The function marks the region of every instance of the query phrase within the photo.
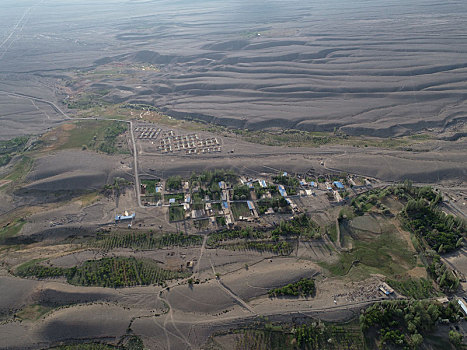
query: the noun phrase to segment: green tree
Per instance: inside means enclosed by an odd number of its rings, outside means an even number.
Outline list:
[[[462,343],[463,335],[457,331],[451,330],[449,333],[449,341],[454,345],[457,347],[461,345]]]

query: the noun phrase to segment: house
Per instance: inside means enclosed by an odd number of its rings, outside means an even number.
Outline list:
[[[466,316],[467,316],[467,306],[465,302],[463,300],[459,299],[458,298],[458,303],[461,308]]]
[[[115,219],[115,223],[122,222],[126,222],[130,221],[131,222],[134,218],[135,220],[135,213],[134,213],[130,215],[129,216],[128,212],[125,212],[124,215],[116,215]]]
[[[381,286],[380,285],[379,290],[385,294],[387,296],[388,296],[394,293],[394,291],[387,283],[383,282]]]
[[[343,184],[339,181],[334,181],[333,184],[337,189],[339,191],[343,191],[345,188]]]
[[[197,219],[203,217],[205,214],[204,210],[200,209],[198,210],[192,210],[191,216],[193,219]]]
[[[283,185],[278,185],[278,189],[280,193],[280,194],[282,197],[286,197],[287,195],[287,193]]]

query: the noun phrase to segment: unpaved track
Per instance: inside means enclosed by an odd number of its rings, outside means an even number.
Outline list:
[[[242,299],[234,293],[226,286],[224,284],[221,280],[219,276],[216,280],[223,291],[235,300],[243,307],[250,312],[256,315],[258,314]],[[213,264],[211,259],[210,258],[210,262],[213,273],[216,275],[216,272]]]

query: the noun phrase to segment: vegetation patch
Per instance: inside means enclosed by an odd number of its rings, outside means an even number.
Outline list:
[[[441,253],[452,251],[462,246],[463,239],[466,235],[466,224],[461,218],[457,218],[451,215],[447,215],[440,210],[435,208],[435,202],[428,202],[422,198],[417,200],[413,199],[409,200],[402,213],[405,219],[404,223],[409,230],[424,239],[431,248]]]
[[[300,297],[298,296],[306,297],[310,296],[314,296],[316,291],[314,280],[305,278],[293,283],[289,284],[283,287],[277,288],[272,289],[268,291],[268,295],[272,297],[289,296]]]
[[[458,288],[460,283],[459,279],[454,274],[451,269],[450,269],[441,261],[441,257],[435,252],[431,251],[426,251],[423,257],[427,260],[428,264],[427,270],[429,274],[437,283],[441,289],[445,292],[455,292]]]
[[[19,233],[26,222],[24,218],[17,218],[12,221],[5,224],[0,228],[0,243],[2,243],[5,239],[16,236]]]
[[[288,195],[295,195],[297,194],[297,190],[300,184],[298,179],[294,177],[287,175],[281,174],[283,175],[278,175],[273,177],[274,184],[275,183],[283,185]]]
[[[34,321],[39,319],[53,308],[45,306],[39,304],[35,304],[33,305],[29,305],[24,308],[18,312],[16,313],[16,317],[22,320],[27,320]]]
[[[15,165],[12,171],[1,180],[6,180],[10,182],[9,186],[17,185],[18,184],[25,178],[32,168],[33,164],[33,159],[27,156],[23,156]]]
[[[217,246],[220,248],[232,250],[236,251],[237,250],[241,251],[250,250],[260,252],[268,252],[273,254],[286,256],[291,254],[295,247],[288,241],[275,242],[253,241],[244,241],[246,242],[224,244]]]
[[[342,276],[347,275],[351,270],[353,275],[364,277],[376,273],[382,274],[389,276],[401,275],[411,268],[415,267],[416,259],[413,252],[410,250],[406,241],[399,238],[395,233],[397,231],[395,227],[391,230],[386,230],[380,235],[369,241],[353,240],[353,247],[350,251],[342,253],[336,263],[329,264],[324,262],[320,264],[329,270],[333,275]]]
[[[119,248],[144,249],[158,249],[168,247],[173,247],[177,246],[181,247],[196,246],[201,245],[203,238],[198,235],[186,235],[182,233],[178,234],[174,233],[170,234],[159,235],[152,232],[138,233],[140,232],[132,232],[124,233],[120,232],[112,233],[101,232],[97,234],[97,238],[92,245],[108,250]]]
[[[297,216],[292,219],[287,221],[285,220],[280,222],[278,226],[271,231],[272,238],[276,240],[278,236],[299,236],[303,238],[319,238],[321,235],[321,229],[319,225],[306,215],[302,213],[302,215]]]
[[[238,219],[240,216],[247,217],[251,215],[250,210],[246,202],[232,202],[231,205],[231,209],[235,219]]]
[[[67,149],[74,148],[89,149],[102,152],[108,154],[123,153],[125,154],[129,152],[125,142],[118,142],[120,136],[128,130],[126,122],[94,120],[83,120],[74,123],[72,127],[63,129],[59,132],[65,133],[64,140],[56,146],[60,149]],[[54,143],[55,141],[48,140],[49,135],[45,135],[44,138],[47,143]]]
[[[425,278],[415,279],[408,278],[406,279],[397,280],[393,279],[387,279],[386,282],[395,290],[399,293],[407,297],[415,299],[424,299],[438,296],[441,294],[436,291],[431,280],[423,279]]]
[[[448,305],[444,306],[439,303],[431,301],[415,301],[400,300],[396,301],[389,301],[372,305],[360,317],[360,323],[363,331],[367,336],[372,332],[376,332],[376,345],[379,349],[385,344],[385,348],[390,348],[395,346],[399,348],[417,348],[423,343],[424,337],[434,331],[438,322],[442,321],[446,323],[455,322],[459,321],[462,316],[458,305],[455,300],[451,301]]]
[[[184,219],[185,217],[185,211],[183,206],[179,206],[171,205],[169,208],[169,220],[172,222],[176,221],[180,221]]]
[[[271,208],[275,211],[273,212],[290,213],[291,209],[285,198],[281,197],[278,198],[263,198],[259,200],[256,204],[256,205],[259,215],[261,215],[265,214],[268,209]]]
[[[364,339],[359,326],[354,323],[341,325],[325,323],[319,321],[293,325],[287,324],[274,324],[268,323],[235,330],[233,332],[236,336],[235,349],[257,349],[280,350],[357,350],[364,349]]]
[[[251,198],[250,191],[249,187],[245,185],[238,185],[233,188],[233,200],[246,200]]]
[[[166,182],[166,190],[172,190],[170,191],[176,190],[180,190],[182,187],[182,178],[179,176],[171,176],[173,177],[169,177]]]
[[[142,185],[146,185],[145,192],[146,190],[146,195],[155,195],[156,193],[156,185],[159,181],[151,179],[144,179],[140,181]]]
[[[20,136],[22,137],[17,137],[10,140],[0,141],[0,167],[8,164],[11,160],[14,155],[22,152],[24,149],[29,139],[27,136]]]
[[[17,269],[16,274],[21,277],[27,277],[31,276],[41,278],[66,277],[68,283],[76,285],[89,286],[110,287],[115,288],[141,285],[162,284],[164,281],[186,277],[189,275],[183,272],[171,271],[160,268],[154,261],[147,259],[139,259],[131,258],[117,257],[115,258],[105,258],[98,260],[90,260],[79,266],[70,268],[50,267],[37,264],[22,265]]]

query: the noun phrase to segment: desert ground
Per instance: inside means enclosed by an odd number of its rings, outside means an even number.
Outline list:
[[[465,246],[467,210],[466,37],[467,7],[464,1],[423,0],[413,4],[402,1],[264,1],[110,0],[105,3],[85,0],[3,0],[0,9],[0,349],[48,349],[82,343],[98,343],[124,350],[129,339],[137,337],[147,349],[242,349],[242,328],[327,322],[331,325],[349,325],[363,338],[357,319],[370,305],[413,299],[433,302],[444,295],[455,302],[466,297],[467,256]],[[413,227],[407,212],[413,198],[458,236],[438,246],[423,234],[432,227]],[[466,322],[459,318],[433,332],[446,340],[449,329],[459,331],[467,339]],[[290,290],[301,281],[313,281],[313,292],[293,295]],[[450,277],[460,285],[452,290],[442,285]],[[430,337],[424,344],[428,350],[435,348]]]
[[[232,1],[188,3],[184,1],[111,1],[104,4],[74,1],[63,4],[53,0],[40,1],[4,1],[1,6],[3,38],[0,49],[0,90],[39,97],[55,102],[85,87],[90,91],[105,91],[104,100],[113,103],[129,102],[153,105],[174,117],[195,118],[223,125],[252,129],[287,128],[314,131],[331,131],[336,128],[351,135],[396,136],[431,128],[443,128],[464,124],[466,64],[465,19],[467,10],[464,1],[425,0],[414,5],[398,0],[375,3],[371,6],[361,0],[350,3],[322,1],[311,3],[296,1]]]

